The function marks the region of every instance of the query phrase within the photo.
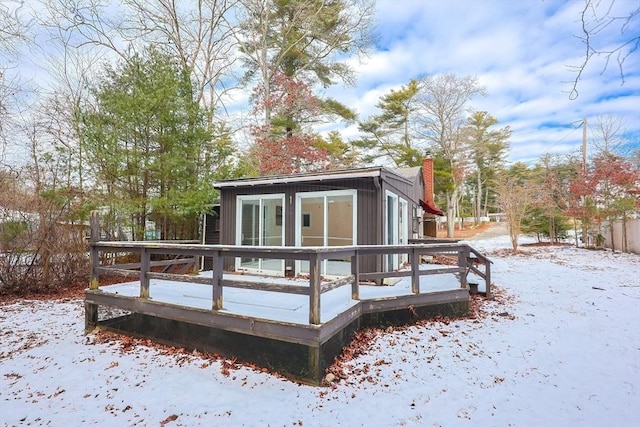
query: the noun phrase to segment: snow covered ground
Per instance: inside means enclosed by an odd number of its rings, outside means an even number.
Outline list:
[[[484,304],[481,315],[472,319],[427,322],[423,325],[370,332],[370,345],[345,358],[340,366],[345,376],[330,387],[305,386],[225,360],[210,360],[204,356],[123,341],[100,341],[95,335],[83,336],[83,305],[80,299],[49,301],[20,300],[0,306],[0,425],[200,426],[567,426],[640,426],[640,256],[562,247],[523,247],[521,255],[510,255],[505,249],[511,247],[506,236],[473,241],[473,246],[488,253],[493,261],[493,281],[501,290],[496,301]]]

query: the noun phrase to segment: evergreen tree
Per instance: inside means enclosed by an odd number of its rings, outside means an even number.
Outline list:
[[[492,128],[498,124],[498,120],[485,111],[476,111],[468,118],[465,130],[468,143],[468,148],[475,172],[471,187],[475,188],[474,201],[474,213],[476,223],[480,222],[479,217],[486,214],[489,192],[485,191],[486,187],[495,177],[496,171],[502,168],[509,145],[508,140],[511,134],[509,126],[498,129]]]
[[[411,80],[397,90],[392,90],[387,94],[382,96],[376,106],[380,111],[380,113],[359,124],[360,131],[364,133],[364,137],[353,143],[358,147],[365,150],[364,162],[368,163],[380,159],[391,160],[396,167],[406,167],[419,166],[426,152],[426,148],[416,136],[414,130],[417,108],[416,97],[420,89],[417,80]]]
[[[95,174],[94,178],[100,193],[100,200],[109,207],[107,217],[114,221],[117,213],[129,220],[136,240],[143,239],[146,221],[153,220],[161,231],[161,238],[196,238],[198,217],[213,197],[212,165],[222,164],[232,152],[230,142],[223,137],[216,141],[196,100],[188,70],[181,69],[170,57],[150,48],[143,56],[136,55],[117,68],[107,68],[102,82],[94,88],[95,106],[85,108],[83,118],[87,158]]]
[[[316,86],[327,87],[341,80],[346,83],[353,83],[353,71],[342,59],[342,55],[364,53],[371,43],[369,29],[373,14],[373,3],[369,0],[364,1],[354,0],[242,0],[245,16],[240,25],[240,46],[245,69],[245,82],[256,82],[253,99],[255,113],[263,116],[263,121],[254,127],[253,134],[256,145],[253,150],[256,154],[265,153],[263,146],[268,145],[269,151],[287,152],[294,146],[301,146],[296,155],[297,159],[283,169],[297,171],[315,169],[324,163],[317,158],[322,157],[321,150],[313,146],[317,137],[304,127],[313,123],[317,124],[330,118],[355,119],[355,114],[337,101],[319,97],[312,92]],[[261,167],[259,173],[278,172],[269,167]],[[307,92],[303,93],[289,92],[298,88]],[[276,104],[277,99],[284,99],[290,102]],[[306,98],[306,103],[295,102]]]

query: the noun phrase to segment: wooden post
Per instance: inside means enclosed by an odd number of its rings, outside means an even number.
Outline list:
[[[310,269],[309,307],[309,323],[315,325],[321,324],[320,319],[321,318],[320,311],[321,310],[320,303],[321,263],[318,252],[311,254],[309,263]]]
[[[420,280],[419,269],[420,265],[419,260],[420,259],[419,254],[416,248],[411,248],[410,253],[410,257],[412,276],[412,294],[420,294]]]
[[[95,245],[100,239],[99,218],[99,213],[95,210],[91,212],[90,221],[90,243],[89,243],[91,271],[90,272],[90,276],[89,289],[96,290],[99,288],[99,277],[98,273],[99,259],[99,253]]]
[[[150,268],[150,254],[145,247],[142,247],[141,250],[140,284],[140,298],[149,299],[150,293],[149,286],[150,282],[149,278],[147,274]]]
[[[91,242],[96,242],[100,240],[99,214],[99,212],[95,210],[93,210],[92,212],[91,210],[90,223],[90,236]]]
[[[321,368],[321,352],[320,347],[309,346],[307,352],[308,350],[308,368],[311,378],[319,383],[322,382],[324,373]]]
[[[463,245],[459,248],[458,257],[458,265],[460,272],[460,282],[461,288],[467,288],[467,283],[468,265],[470,254],[470,250],[467,245]]]
[[[224,259],[220,251],[214,250],[212,257],[212,310],[219,310],[223,308],[222,300],[223,298],[223,289],[222,285],[223,273],[223,261]]]
[[[85,301],[85,333],[91,332],[98,324],[98,305],[90,303]]]
[[[355,250],[351,258],[351,272],[354,278],[352,284],[352,291],[351,289],[352,296],[351,298],[355,300],[359,300],[359,294],[360,272],[360,263],[358,250]]]
[[[491,263],[487,258],[485,261],[485,276],[486,298],[488,299],[492,299],[491,288]]]
[[[96,211],[92,211],[90,218],[90,240],[89,244],[90,262],[90,271],[89,290],[98,290],[99,286],[98,265],[99,267],[99,253],[97,248],[95,245],[99,240],[100,236],[99,227],[99,213]],[[85,333],[91,332],[98,324],[98,306],[95,304],[89,303],[85,301]]]

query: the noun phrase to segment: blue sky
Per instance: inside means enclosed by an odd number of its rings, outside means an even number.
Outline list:
[[[570,101],[569,94],[575,74],[568,68],[583,62],[584,44],[576,37],[581,31],[580,14],[584,5],[583,1],[513,0],[377,0],[378,42],[375,50],[364,62],[352,61],[359,77],[356,87],[333,87],[326,93],[357,109],[362,120],[376,113],[375,105],[381,96],[420,75],[453,73],[459,76],[475,75],[488,92],[487,96],[474,99],[471,106],[474,110],[486,110],[500,121],[499,126],[509,125],[512,130],[510,161],[534,162],[543,154],[561,155],[578,151],[582,141],[581,119],[587,118],[589,141],[596,137],[596,123],[599,116],[611,116],[620,119],[630,142],[640,149],[640,50],[627,58],[624,67],[624,86],[617,65],[614,61],[605,69],[604,58],[594,56],[586,68],[578,85],[579,97]],[[640,34],[640,17],[638,15],[626,35],[620,35],[619,26],[611,26],[599,32],[593,42],[601,49],[608,49]],[[620,14],[640,8],[640,0],[616,0],[611,13]],[[355,125],[345,130],[345,135],[354,137],[358,132]],[[610,4],[610,0],[601,0],[599,13]],[[590,142],[590,154],[595,150]]]
[[[581,33],[580,15],[584,6],[584,0],[563,1],[555,0],[376,0],[378,41],[375,48],[365,60],[347,59],[358,74],[357,85],[350,87],[335,85],[324,93],[355,109],[362,121],[377,112],[375,106],[382,95],[407,83],[410,79],[432,74],[453,73],[459,76],[474,75],[487,92],[488,96],[475,98],[469,106],[475,110],[485,110],[499,120],[499,126],[510,126],[512,130],[511,145],[508,160],[533,163],[544,154],[560,155],[579,152],[582,141],[581,120],[588,120],[589,153],[594,154],[597,135],[596,123],[599,117],[610,116],[619,119],[631,147],[640,149],[640,50],[626,58],[624,66],[624,86],[614,58],[605,69],[605,57],[593,56],[578,84],[579,97],[572,101],[569,96],[576,73],[569,68],[580,64],[584,61],[584,43],[576,37]],[[626,34],[620,34],[620,25],[613,25],[600,30],[592,41],[601,50],[611,49],[632,38],[640,36],[640,13],[630,23]],[[27,54],[33,61],[21,60],[19,67],[10,70],[33,82],[45,82],[42,55]],[[594,0],[600,7],[595,10],[602,16],[612,3],[611,15],[623,16],[640,7],[640,0]],[[233,97],[227,106],[231,112],[241,110],[248,114],[247,100],[249,92],[246,88],[232,91]],[[230,119],[242,129],[237,135],[238,141],[249,141],[245,118],[234,116]],[[353,139],[359,136],[356,124],[341,130],[344,138]],[[46,43],[40,47],[47,51]]]

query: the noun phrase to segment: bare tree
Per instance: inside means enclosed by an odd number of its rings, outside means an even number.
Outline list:
[[[640,26],[640,3],[633,1],[599,0],[584,0],[584,6],[580,15],[580,21],[582,28],[582,33],[576,36],[583,42],[585,51],[582,63],[571,67],[576,73],[569,95],[570,99],[575,99],[579,96],[578,83],[588,64],[592,62],[594,56],[604,58],[602,72],[606,71],[611,62],[615,62],[619,71],[621,83],[625,84],[625,63],[628,58],[637,51],[640,44],[640,34],[637,30]],[[622,37],[621,41],[611,46],[606,34],[616,34]]]
[[[58,33],[67,52],[71,49],[90,51],[94,54],[119,57],[126,62],[137,53],[142,53],[149,45],[175,56],[183,69],[193,78],[198,101],[207,108],[209,123],[213,123],[216,110],[222,106],[221,99],[236,79],[231,75],[236,58],[236,41],[233,35],[236,30],[229,18],[236,5],[237,0],[201,0],[197,2],[179,2],[175,0],[124,0],[121,7],[114,9],[108,0],[44,0],[48,10],[44,25]]]
[[[229,81],[238,81],[233,75],[234,65],[238,57],[235,34],[237,28],[232,21],[233,17],[232,13],[236,8],[239,0],[202,0],[192,3],[190,7],[185,7],[185,3],[174,0],[124,0],[134,13],[126,18],[124,25],[127,38],[141,37],[177,57],[183,69],[191,72],[195,82],[196,98],[201,105],[206,106],[208,111],[209,123],[213,123],[216,109],[223,105],[222,99],[230,87]]]
[[[475,95],[485,95],[485,89],[479,85],[476,77],[472,76],[458,77],[453,74],[440,74],[442,75],[427,76],[420,79],[420,92],[418,96],[418,101],[420,105],[418,123],[422,136],[438,150],[449,163],[453,174],[454,185],[452,190],[446,194],[447,200],[447,222],[448,236],[453,237],[454,218],[457,211],[457,205],[460,189],[465,177],[465,164],[466,160],[463,155],[465,147],[465,141],[462,137],[462,131],[466,123],[466,118],[468,103]]]
[[[22,17],[21,12],[24,6],[24,1],[12,0],[7,0],[0,3],[0,58],[5,59],[9,55],[15,55],[18,50],[19,43],[27,41],[26,31],[28,26],[24,21]]]
[[[38,292],[65,288],[76,283],[85,276],[86,264],[84,233],[81,222],[77,221],[80,204],[76,192],[66,186],[67,163],[65,158],[58,156],[53,146],[48,140],[54,133],[49,130],[50,117],[41,116],[37,110],[22,122],[23,132],[26,136],[30,162],[22,168],[19,174],[6,179],[0,179],[0,214],[3,223],[0,229],[0,248],[4,252],[0,268],[0,294],[7,292],[18,293]]]
[[[601,115],[596,118],[594,127],[595,127],[591,140],[598,151],[603,154],[608,154],[619,153],[623,148],[626,141],[625,136],[624,122],[622,119],[608,115]]]
[[[129,56],[132,49],[143,42],[139,39],[127,40],[122,33],[122,22],[127,11],[123,8],[116,8],[107,0],[41,0],[44,10],[40,17],[41,23],[45,28],[53,29],[65,35],[65,48],[96,52],[103,55],[103,60],[108,60],[113,53],[125,61]]]
[[[496,179],[496,191],[498,195],[498,202],[499,206],[506,216],[508,225],[510,239],[514,253],[518,251],[518,240],[522,230],[522,221],[531,203],[533,191],[529,184],[520,177],[509,174],[503,174]]]
[[[15,1],[9,0],[0,3],[0,160],[4,163],[7,145],[7,138],[8,130],[13,124],[12,118],[17,109],[19,94],[23,89],[23,84],[19,76],[12,75],[10,71],[15,68],[19,57],[19,50],[21,45],[28,42],[27,34],[31,22],[26,22],[23,17],[24,1]]]

